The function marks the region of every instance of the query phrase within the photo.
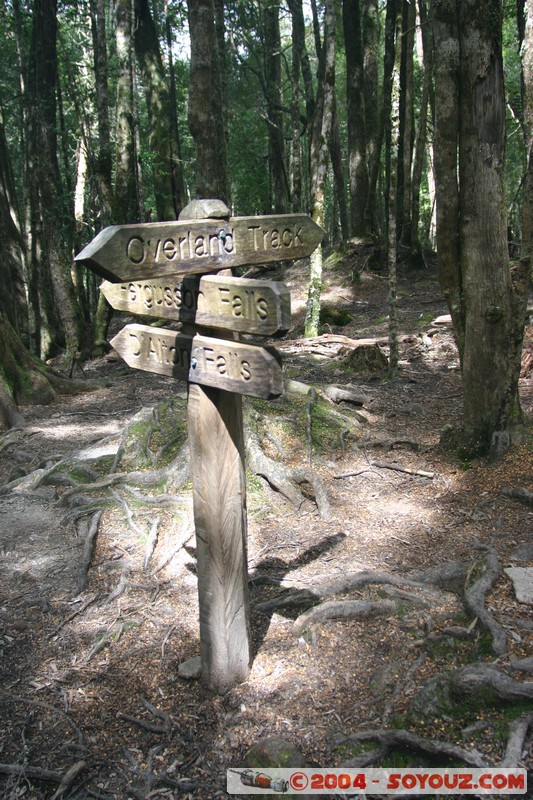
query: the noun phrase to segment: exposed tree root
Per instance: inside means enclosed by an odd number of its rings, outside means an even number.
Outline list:
[[[518,768],[522,762],[524,751],[524,743],[529,730],[533,725],[533,712],[525,712],[511,723],[509,727],[509,735],[504,756],[500,764],[501,767],[510,768]]]
[[[321,518],[328,519],[331,515],[331,510],[323,484],[317,474],[309,469],[292,469],[285,467],[280,463],[272,460],[264,452],[260,446],[257,434],[248,430],[246,440],[246,448],[248,459],[248,466],[253,473],[262,477],[276,490],[289,500],[298,509],[307,499],[298,487],[305,483],[312,487],[316,504]]]
[[[526,505],[533,506],[533,492],[530,491],[522,487],[514,488],[505,489],[503,493],[506,496],[518,500]]]
[[[391,751],[397,748],[407,748],[433,757],[444,758],[459,761],[470,766],[480,768],[486,767],[487,763],[476,750],[469,750],[450,743],[437,740],[424,738],[403,729],[395,730],[382,729],[378,730],[363,731],[345,741],[356,743],[367,742],[377,742],[381,748],[351,760],[355,764],[356,759],[359,766],[368,766],[378,763]],[[346,763],[342,766],[350,766],[350,763]]]
[[[501,566],[496,552],[491,548],[485,557],[483,574],[476,582],[465,590],[464,602],[467,609],[488,631],[492,637],[492,650],[495,655],[504,655],[507,651],[507,636],[505,631],[489,612],[485,604],[486,597],[501,575]]]
[[[299,616],[294,623],[294,629],[297,634],[313,623],[331,619],[349,618],[354,619],[370,619],[383,616],[391,616],[400,612],[401,603],[390,600],[381,600],[379,601],[328,601],[312,608]]]
[[[533,682],[527,682],[523,683],[516,681],[506,674],[490,664],[484,663],[478,663],[469,665],[452,673],[450,686],[453,695],[459,699],[492,696],[496,699],[510,702],[533,699]]]

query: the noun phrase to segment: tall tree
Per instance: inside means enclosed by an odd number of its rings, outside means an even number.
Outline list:
[[[321,52],[319,81],[316,108],[313,124],[310,155],[312,218],[319,226],[324,227],[325,213],[325,195],[328,166],[328,143],[331,135],[333,120],[335,77],[336,22],[336,0],[326,0],[324,16],[324,34],[323,45],[318,44],[318,48]],[[320,299],[322,280],[322,248],[320,244],[311,257],[311,266],[304,334],[308,337],[319,335]]]
[[[68,228],[72,226],[71,213],[65,204],[57,156],[56,99],[57,77],[57,13],[56,0],[35,0],[33,10],[29,65],[28,91],[31,111],[29,122],[29,149],[34,180],[32,223],[34,240],[40,235],[42,251],[42,266],[47,269],[53,294],[53,302],[60,319],[67,358],[72,358],[79,348],[86,345],[84,341],[84,325],[80,309],[75,294],[70,272],[71,254],[68,249],[68,243],[71,236]]]
[[[116,48],[118,67],[116,111],[115,152],[115,214],[117,223],[123,224],[141,221],[141,213],[136,163],[137,157],[136,148],[134,104],[133,21],[132,0],[116,0]]]
[[[188,120],[190,130],[196,146],[196,196],[202,198],[215,198],[229,202],[229,185],[227,171],[227,152],[225,138],[221,133],[224,129],[220,68],[215,27],[213,0],[188,0],[188,9],[191,49]]]
[[[346,62],[347,90],[347,141],[349,170],[351,235],[362,236],[366,233],[366,212],[368,201],[368,183],[366,121],[364,59],[360,5],[360,0],[343,0],[343,19]]]
[[[266,112],[267,118],[269,149],[269,160],[272,183],[273,210],[277,213],[285,213],[289,208],[289,186],[285,156],[284,116],[281,83],[282,79],[281,58],[281,43],[279,13],[279,3],[267,0],[263,5],[263,20],[265,55],[265,90],[267,106]]]
[[[157,219],[162,220],[176,219],[185,204],[185,198],[182,193],[183,189],[182,167],[179,155],[179,144],[176,137],[178,127],[173,124],[175,109],[171,101],[170,87],[163,64],[158,34],[149,5],[148,0],[135,0],[135,50],[140,65],[143,85],[145,90],[149,127],[148,141],[153,161],[152,167]]]
[[[504,184],[505,102],[503,78],[501,3],[497,0],[433,0],[432,13],[434,24],[436,79],[436,136],[435,159],[437,183],[439,272],[454,324],[461,362],[464,403],[463,421],[466,440],[473,448],[501,450],[512,435],[514,426],[520,419],[518,384],[526,302],[525,261],[517,272],[511,273],[507,244],[507,226]]]

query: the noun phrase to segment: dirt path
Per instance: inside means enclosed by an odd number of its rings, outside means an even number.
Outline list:
[[[0,495],[0,648],[1,763],[19,766],[9,775],[0,775],[0,791],[6,799],[52,797],[68,768],[76,768],[62,796],[80,798],[223,798],[226,768],[241,765],[251,744],[276,734],[297,744],[310,764],[334,767],[354,755],[346,741],[361,730],[405,727],[419,735],[478,750],[488,765],[497,765],[503,757],[509,722],[530,706],[497,703],[413,713],[413,699],[430,678],[482,660],[526,682],[529,675],[512,669],[517,660],[533,656],[533,606],[517,602],[504,566],[532,566],[533,510],[504,494],[506,487],[533,487],[530,440],[496,465],[460,460],[439,445],[442,429],[460,420],[461,400],[457,359],[450,328],[432,321],[445,312],[433,274],[402,276],[400,288],[401,361],[400,380],[390,385],[381,375],[347,371],[343,354],[316,360],[290,341],[282,342],[285,375],[301,382],[355,386],[369,398],[361,409],[340,405],[336,410],[348,420],[346,436],[318,431],[311,450],[312,465],[324,482],[332,510],[331,519],[321,517],[312,498],[296,509],[254,476],[249,484],[249,542],[254,660],[248,681],[223,697],[214,697],[197,683],[178,676],[179,663],[199,653],[193,528],[190,491],[155,509],[150,503],[156,492],[147,490],[142,501],[117,489],[100,518],[87,584],[79,594],[81,561],[92,514],[75,514],[65,500],[70,484],[58,480],[58,470],[36,488],[25,484]],[[106,383],[101,390],[65,400],[56,406],[23,409],[28,427],[0,438],[0,485],[63,461],[69,468],[87,448],[109,447],[134,414],[186,388],[167,378],[137,373],[110,357],[88,365],[87,374]],[[448,592],[435,601],[406,602],[402,613],[368,619],[335,619],[316,622],[300,632],[293,624],[303,607],[257,608],[285,594],[366,570],[402,576],[455,560],[474,570],[486,548],[497,554],[502,571],[486,603],[507,633],[508,653],[495,658],[482,626],[473,624],[457,597]],[[331,321],[328,332],[351,337],[386,337],[386,280],[366,271],[354,287],[348,270],[327,273],[326,307],[342,308],[352,319],[340,329]],[[265,447],[289,466],[306,464],[309,445],[273,421]],[[287,340],[296,340],[300,333],[306,268],[295,266],[283,276],[292,288],[295,325]],[[391,587],[364,586],[348,597],[374,602],[394,597]],[[533,413],[533,377],[521,380],[524,409]],[[146,543],[157,517],[156,548],[146,566]],[[470,630],[464,638],[439,635],[452,626]],[[533,768],[528,746],[520,764]]]

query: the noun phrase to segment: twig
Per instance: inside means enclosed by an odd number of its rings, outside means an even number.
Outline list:
[[[316,400],[317,395],[315,389],[311,387],[308,392],[308,396],[306,404],[306,430],[308,442],[308,461],[310,467],[312,463],[312,407]]]
[[[60,784],[63,778],[62,774],[56,771],[46,769],[29,765],[9,764],[0,763],[0,773],[7,775],[11,775],[23,778],[28,778]]]
[[[153,521],[145,545],[144,565],[144,570],[146,570],[156,548],[158,535],[158,530],[161,518],[157,517]]]

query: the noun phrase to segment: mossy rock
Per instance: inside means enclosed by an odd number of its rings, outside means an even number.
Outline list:
[[[349,324],[353,321],[354,317],[346,308],[331,306],[322,306],[320,313],[320,323],[322,326],[327,325],[332,326],[343,327]]]
[[[411,700],[409,706],[409,715],[414,719],[421,719],[436,718],[441,716],[450,712],[454,704],[451,696],[450,679],[450,675],[445,673],[438,673],[427,682],[414,696]]]
[[[356,347],[344,360],[345,366],[358,373],[382,373],[388,369],[388,359],[377,344],[372,345],[361,345]]]
[[[280,737],[270,737],[254,744],[246,754],[243,761],[243,766],[253,770],[264,771],[268,775],[268,769],[285,768],[306,768],[308,764],[302,753],[290,742]],[[269,797],[281,799],[287,795],[275,794],[269,794]],[[297,794],[305,800],[310,800],[310,795]]]

